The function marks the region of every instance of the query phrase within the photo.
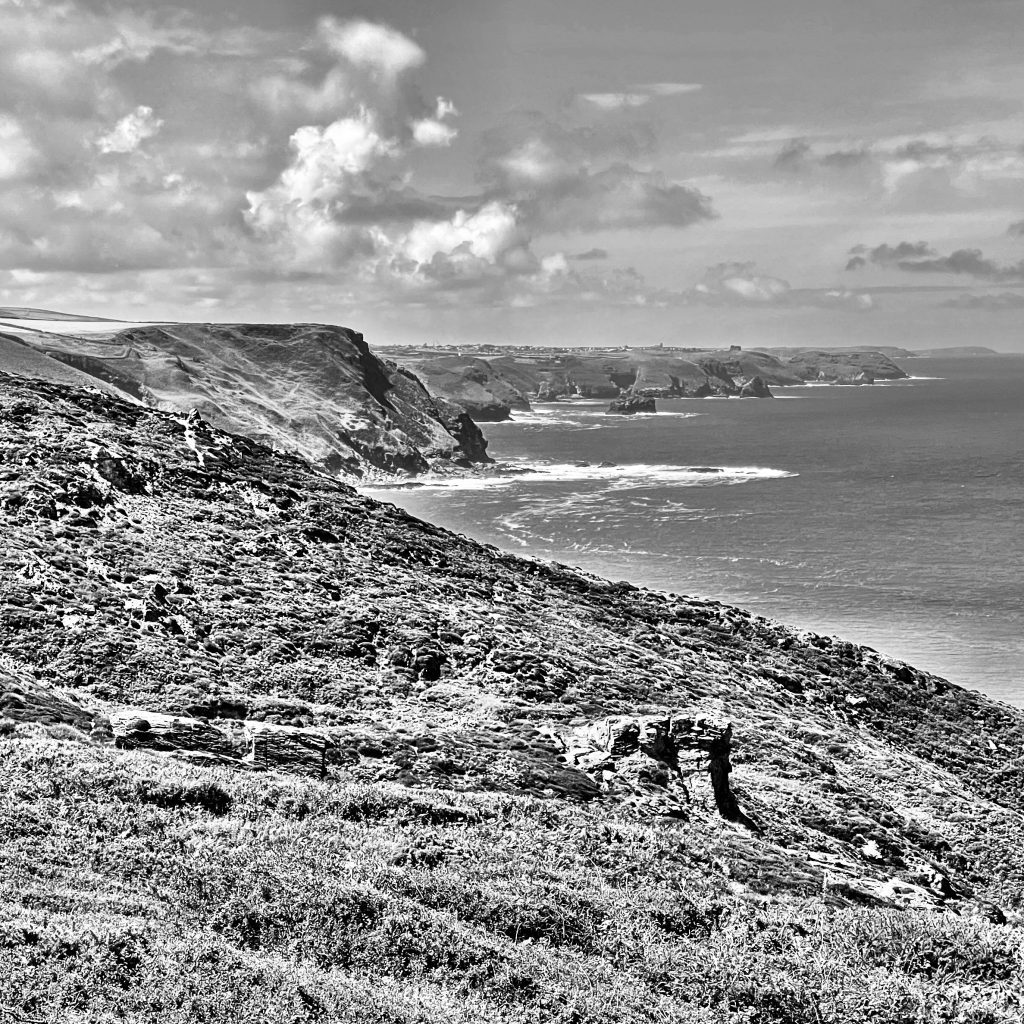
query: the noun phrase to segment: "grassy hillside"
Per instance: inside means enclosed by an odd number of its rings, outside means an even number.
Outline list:
[[[17,1020],[704,1021],[1008,1021],[1021,1019],[1022,965],[1024,714],[850,643],[793,630],[720,603],[652,592],[496,552],[364,497],[305,462],[191,418],[155,411],[92,392],[0,375],[0,751],[3,902],[0,906],[0,1011]]]
[[[312,324],[166,324],[136,326],[99,335],[22,330],[16,349],[0,341],[0,371],[33,374],[23,366],[29,353],[35,356],[36,375],[56,380],[55,367],[93,381],[106,389],[157,408],[182,412],[195,408],[216,425],[297,453],[334,471],[360,475],[364,470],[409,473],[467,467],[472,463],[488,462],[485,438],[461,408],[430,394],[413,374],[377,359],[359,333],[344,328]]]

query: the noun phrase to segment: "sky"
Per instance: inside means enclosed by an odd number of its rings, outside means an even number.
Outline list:
[[[373,343],[666,344],[982,344],[1023,351],[1024,266],[1024,5],[1017,0],[641,0],[380,0],[359,4],[330,0],[0,0],[0,303],[130,319],[319,321],[354,326]]]

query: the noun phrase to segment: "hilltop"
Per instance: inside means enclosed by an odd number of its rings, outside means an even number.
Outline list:
[[[0,334],[0,369],[67,383],[91,383],[151,407],[186,412],[195,407],[213,424],[300,454],[334,472],[358,476],[368,472],[409,473],[456,471],[489,461],[484,436],[462,408],[429,393],[413,374],[372,354],[361,334],[345,328],[312,324],[142,324],[96,321],[38,311]]]
[[[3,773],[4,903],[0,925],[4,1005],[23,1018],[101,1020],[639,1021],[1012,1020],[1020,1013],[1024,887],[1024,714],[853,643],[799,631],[719,603],[606,581],[560,564],[523,560],[437,528],[360,494],[316,465],[190,415],[159,411],[100,392],[0,375],[0,500],[5,524],[0,595],[0,766]]]
[[[838,384],[869,384],[877,380],[905,379],[908,374],[881,351],[827,349],[704,350],[661,347],[613,349],[465,347],[456,352],[413,346],[401,346],[387,349],[394,360],[414,371],[434,393],[459,404],[480,421],[509,419],[514,410],[530,409],[530,400],[547,401],[569,398],[616,399],[623,395],[658,398],[771,397],[769,386],[783,387],[815,382]]]

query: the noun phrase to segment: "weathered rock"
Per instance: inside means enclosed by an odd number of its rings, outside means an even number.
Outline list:
[[[716,812],[731,821],[741,816],[729,786],[731,724],[693,710],[662,716],[613,716],[562,735],[567,762],[592,778],[606,792],[629,797],[631,802],[644,809],[677,817],[689,817],[692,811]]]
[[[740,385],[739,393],[739,397],[744,398],[770,398],[774,397],[768,386],[760,376],[755,376]]]
[[[657,412],[655,398],[631,394],[627,394],[613,401],[606,410],[608,414],[623,415],[632,415],[642,413],[647,414]]]

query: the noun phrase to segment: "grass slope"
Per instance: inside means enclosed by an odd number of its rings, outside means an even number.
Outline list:
[[[719,603],[651,592],[495,552],[364,497],[304,462],[203,424],[82,390],[0,376],[0,646],[3,901],[0,905],[0,1011],[15,1020],[501,1021],[1013,1021],[1021,1017],[1024,714],[855,645],[794,630]],[[722,817],[705,777],[712,768],[701,754],[686,774],[660,756],[603,754],[596,770],[573,744],[609,718],[699,714],[733,723],[727,753],[738,814]],[[286,737],[274,772],[240,756],[231,737],[266,735]],[[189,742],[155,740],[165,719]]]

